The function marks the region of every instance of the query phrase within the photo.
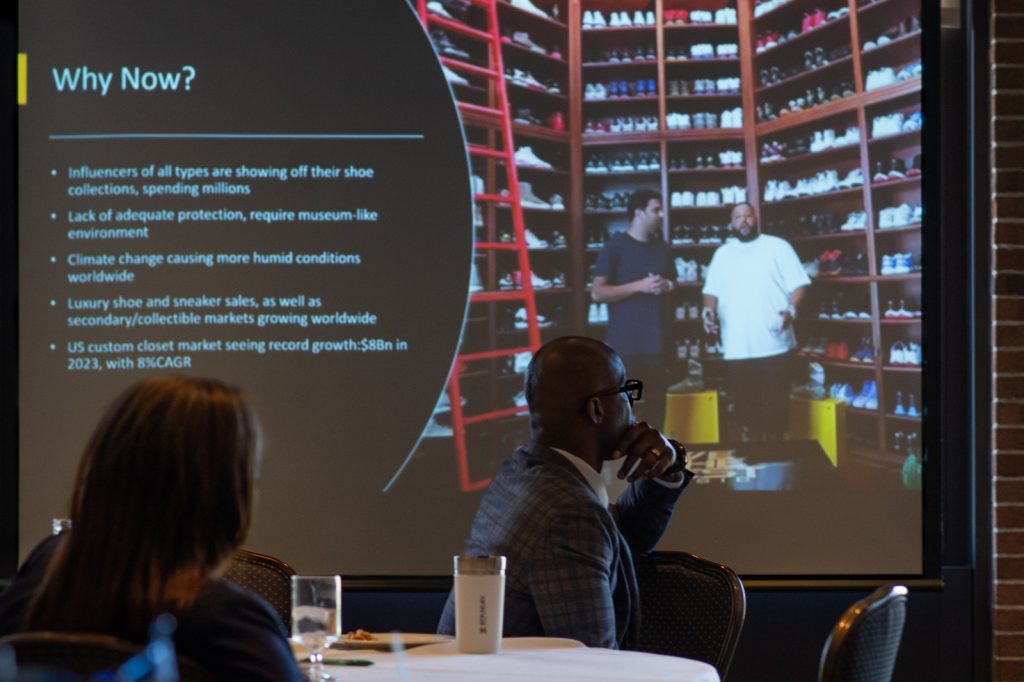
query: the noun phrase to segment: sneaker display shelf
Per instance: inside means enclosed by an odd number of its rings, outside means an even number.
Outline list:
[[[690,359],[717,360],[717,344],[703,338],[699,312],[701,282],[715,247],[722,242],[731,204],[746,198],[746,176],[738,13],[734,2],[715,3],[710,11],[682,1],[634,2],[587,0],[581,3],[582,113],[584,268],[588,287],[596,257],[611,233],[628,227],[625,205],[631,192],[642,187],[661,193],[665,220],[662,234],[676,256],[678,287],[671,304],[675,312],[674,344],[687,350],[678,352],[680,368]],[[587,309],[588,332],[600,337],[608,319],[586,299],[580,303]]]
[[[896,396],[920,395],[920,368],[888,365],[888,349],[898,342],[920,344],[921,319],[884,319],[887,300],[921,301],[921,101],[919,4],[906,0],[767,0],[724,0],[720,2],[580,0],[578,23],[570,18],[570,33],[579,32],[579,109],[581,182],[582,281],[579,304],[592,334],[599,336],[607,318],[586,297],[593,264],[609,232],[627,226],[624,205],[630,191],[642,187],[661,192],[665,216],[663,234],[677,256],[678,291],[674,296],[676,343],[690,359],[696,346],[703,361],[717,359],[715,340],[703,338],[700,320],[688,313],[699,304],[704,268],[727,233],[730,204],[749,199],[758,208],[764,230],[788,239],[814,276],[798,325],[801,343],[812,337],[848,346],[846,357],[804,352],[825,364],[828,382],[871,387],[872,400],[854,400],[849,407],[852,451],[884,469],[896,469],[903,452],[893,448],[893,433],[911,434],[921,418],[897,410]]]
[[[419,0],[417,9],[436,46],[456,96],[457,104],[466,132],[473,175],[475,248],[468,328],[448,382],[451,430],[461,491],[467,492],[485,488],[490,477],[474,475],[467,446],[467,429],[477,424],[512,418],[527,411],[511,392],[505,405],[494,400],[495,383],[502,370],[541,345],[541,336],[535,289],[550,287],[551,279],[538,278],[531,263],[529,235],[536,246],[536,236],[526,228],[526,204],[551,212],[557,210],[555,202],[536,197],[533,188],[539,182],[520,181],[520,174],[559,173],[528,146],[525,151],[513,133],[513,126],[534,127],[534,121],[514,125],[513,118],[524,119],[532,110],[515,112],[519,99],[549,108],[549,121],[564,109],[564,95],[558,94],[565,73],[541,80],[525,68],[505,68],[504,51],[513,51],[527,59],[550,61],[555,71],[566,66],[556,53],[566,49],[564,35],[557,35],[560,25],[528,0]],[[517,333],[511,345],[497,335],[498,317],[510,306],[515,309],[511,326]],[[513,26],[524,20],[545,25],[536,43],[524,30],[509,31],[503,18],[508,15]],[[465,397],[463,383],[490,377],[489,386]],[[546,51],[549,43],[556,55]],[[483,328],[484,335],[472,330]]]
[[[909,394],[921,398],[920,365],[890,363],[890,349],[897,344],[921,344],[921,319],[905,310],[900,314],[893,301],[913,301],[919,311],[922,213],[921,206],[920,24],[917,4],[903,0],[877,0],[872,3],[793,0],[782,3],[772,1],[756,5],[751,19],[756,133],[758,202],[765,230],[788,239],[814,280],[801,311],[797,332],[804,343],[800,354],[825,366],[827,384],[870,387],[871,399],[854,399],[848,407],[848,428],[858,445],[850,453],[873,466],[897,473],[905,455],[895,439],[919,438],[922,420],[916,404],[912,413],[906,405]]]
[[[661,193],[664,210],[663,236],[676,258],[679,287],[671,300],[680,370],[696,354],[706,365],[706,379],[714,381],[718,343],[704,336],[698,315],[705,266],[728,232],[729,206],[746,198],[758,209],[763,231],[787,238],[814,277],[797,322],[802,354],[823,363],[829,384],[848,384],[856,399],[869,381],[871,397],[848,407],[851,455],[886,471],[895,470],[907,439],[920,431],[920,367],[888,363],[894,344],[921,343],[921,318],[885,316],[887,309],[921,309],[921,101],[919,4],[910,0],[553,0],[496,0],[515,149],[520,151],[516,173],[530,270],[520,269],[511,251],[480,249],[476,261],[484,291],[500,293],[499,283],[516,270],[533,285],[541,337],[580,332],[602,338],[608,310],[590,304],[589,288],[594,262],[610,231],[626,228],[625,201],[633,190],[646,187]],[[503,245],[517,240],[511,201],[500,192],[509,183],[501,159],[489,159],[484,166],[473,165],[493,201],[481,201],[480,242]],[[528,347],[516,301],[472,305],[466,337],[484,344]],[[496,359],[473,371],[489,404],[510,406],[522,377]],[[490,107],[493,86],[454,66],[441,48],[442,60],[468,81],[453,87],[459,97]],[[460,106],[465,123],[493,120]],[[456,51],[473,51],[452,31],[448,41]],[[484,10],[473,0],[469,24]],[[916,417],[907,407],[914,394]]]

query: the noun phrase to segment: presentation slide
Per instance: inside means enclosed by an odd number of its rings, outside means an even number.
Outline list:
[[[265,2],[184,3],[22,3],[19,51],[27,69],[26,105],[20,107],[21,555],[43,537],[51,517],[64,515],[76,461],[101,411],[125,386],[146,376],[174,372],[214,376],[244,387],[264,425],[265,451],[250,545],[287,558],[304,571],[379,572],[418,568],[389,529],[423,513],[381,492],[405,465],[443,390],[465,317],[472,252],[471,199],[465,144],[451,94],[433,48],[412,9],[404,0],[287,4]]]
[[[106,406],[133,381],[170,372],[214,377],[245,388],[263,424],[264,448],[249,548],[281,557],[305,574],[448,575],[491,475],[530,435],[523,383],[532,343],[575,333],[609,341],[625,357],[628,375],[646,385],[636,413],[686,445],[695,477],[659,547],[704,555],[749,576],[917,575],[923,571],[924,355],[924,232],[920,2],[913,0],[828,1],[822,9],[809,0],[495,0],[496,35],[486,6],[464,0],[315,0],[298,6],[267,2],[22,2],[19,9],[19,479],[19,557],[24,557],[66,510],[81,449]],[[655,296],[601,300],[595,278],[617,287],[639,278],[663,279]],[[515,163],[478,148],[502,148],[502,122],[508,117]],[[638,236],[645,238],[656,260],[626,262]],[[501,55],[504,84],[495,77],[492,44]],[[642,211],[626,210],[636,191],[645,191]],[[605,471],[613,497],[621,484]]]

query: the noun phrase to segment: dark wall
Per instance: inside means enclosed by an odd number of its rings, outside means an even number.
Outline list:
[[[5,3],[0,18],[0,64],[6,65],[0,71],[0,127],[0,578],[10,575],[16,567],[18,493],[17,426],[17,289],[16,191],[15,186],[16,160],[15,146],[17,131],[16,123],[15,80],[16,49],[14,3]]]

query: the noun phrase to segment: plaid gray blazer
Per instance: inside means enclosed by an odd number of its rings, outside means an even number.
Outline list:
[[[465,550],[466,555],[503,555],[508,556],[503,636],[542,636],[574,638],[590,646],[610,648],[630,647],[638,631],[639,602],[633,555],[651,552],[666,527],[682,488],[670,489],[649,480],[632,483],[609,510],[604,507],[577,469],[560,454],[536,442],[523,447],[506,460],[485,493],[471,527]],[[437,631],[454,634],[454,594],[449,595]]]

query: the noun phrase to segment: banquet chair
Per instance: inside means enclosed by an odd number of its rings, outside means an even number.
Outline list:
[[[273,608],[279,616],[286,629],[290,634],[291,610],[291,577],[296,571],[287,563],[275,557],[239,548],[233,556],[223,576],[227,580],[265,599]]]
[[[881,587],[869,596],[854,603],[845,612],[833,628],[824,646],[819,671],[819,682],[890,682],[901,640],[905,617],[907,588],[901,585],[890,584]]]
[[[740,634],[746,611],[746,598],[743,584],[733,570],[726,566],[686,552],[656,552],[637,560],[637,579],[639,584],[641,613],[637,650],[646,652],[679,656],[707,662],[716,668],[721,679],[725,680]]]
[[[17,667],[23,671],[41,668],[72,673],[83,678],[101,672],[117,670],[123,663],[145,650],[145,646],[107,635],[96,634],[38,631],[12,634],[0,638],[0,649],[9,646],[14,650]],[[214,676],[190,658],[178,656],[176,660],[180,682],[215,682]]]

